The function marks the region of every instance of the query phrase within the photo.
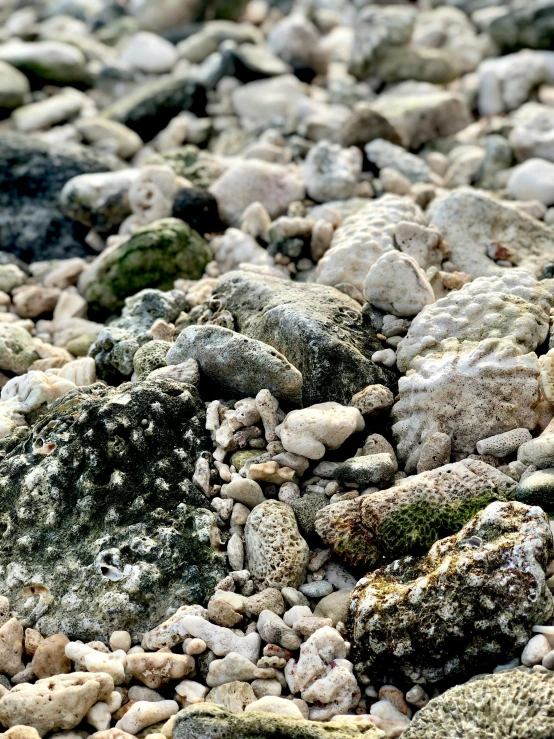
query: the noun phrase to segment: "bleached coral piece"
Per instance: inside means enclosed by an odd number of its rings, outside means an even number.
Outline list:
[[[97,378],[95,360],[91,357],[82,357],[69,362],[60,368],[47,370],[46,375],[54,375],[60,378],[71,381],[78,387],[87,386],[95,383]]]
[[[518,428],[490,437],[482,439],[478,442],[476,446],[478,454],[488,454],[500,458],[505,457],[515,451],[524,443],[531,440],[531,434],[529,430],[525,428]]]
[[[477,441],[516,428],[533,429],[537,422],[536,406],[539,400],[539,378],[540,366],[534,353],[522,354],[510,339],[487,339],[476,345],[465,346],[454,339],[441,343],[442,354],[417,358],[411,363],[414,371],[399,380],[399,399],[393,408],[392,414],[396,421],[392,428],[397,444],[397,453],[409,474],[415,471],[423,444],[431,434],[438,431],[449,434],[452,440],[452,456],[454,460],[462,459],[473,452]]]
[[[26,414],[38,408],[44,403],[49,403],[77,387],[71,380],[35,370],[32,370],[23,375],[17,376],[9,380],[2,389],[0,397],[2,401],[13,400],[13,407],[19,414]]]

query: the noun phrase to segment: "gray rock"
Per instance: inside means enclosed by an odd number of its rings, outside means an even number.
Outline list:
[[[72,639],[107,639],[114,629],[128,629],[135,636],[154,627],[181,605],[205,602],[219,579],[227,574],[223,557],[210,548],[209,532],[216,519],[205,496],[189,482],[198,455],[210,445],[206,435],[203,405],[195,389],[179,382],[127,383],[116,389],[97,384],[73,391],[52,404],[33,428],[20,430],[0,441],[0,474],[4,480],[0,496],[3,525],[12,534],[0,544],[3,591],[21,619],[26,619],[46,636],[62,632]]]
[[[329,505],[329,500],[324,493],[309,493],[296,500],[293,500],[290,504],[294,511],[298,524],[300,530],[304,536],[311,536],[315,530],[315,521],[319,510]]]
[[[504,52],[528,48],[552,50],[554,43],[554,6],[549,2],[541,2],[539,3],[530,3],[528,7],[524,6],[510,10],[505,14],[493,20],[488,29],[489,33]]]
[[[384,51],[388,50],[391,46],[404,45],[410,40],[416,15],[414,9],[405,6],[379,7],[363,7],[356,20],[354,42],[351,54],[349,72],[362,80],[373,72]]]
[[[377,138],[366,145],[364,149],[367,159],[379,169],[388,168],[393,168],[413,183],[418,182],[429,182],[431,179],[431,170],[425,161],[420,157],[407,152],[403,147],[381,138]]]
[[[456,59],[452,52],[446,49],[398,47],[389,49],[379,63],[378,68],[378,76],[388,83],[392,83],[407,80],[414,80],[432,83],[437,85],[451,82],[460,76],[462,72],[461,66],[456,63]]]
[[[373,363],[369,357],[382,346],[361,310],[359,303],[333,288],[314,284],[299,284],[272,277],[243,272],[231,272],[222,277],[214,289],[214,294],[224,298],[226,308],[235,318],[237,329],[246,336],[267,343],[287,358],[301,373],[304,379],[302,398],[304,405],[332,400],[349,405],[353,394],[369,384],[379,383],[395,388],[395,378],[392,372]]]
[[[210,392],[221,392],[232,397],[254,396],[262,389],[267,388],[279,400],[294,404],[301,403],[302,375],[285,357],[269,345],[217,325],[188,326],[179,336],[177,341],[167,354],[166,360],[168,365],[177,364],[191,358],[198,360],[202,373],[209,382]]]
[[[537,505],[547,511],[554,511],[554,468],[540,469],[521,480],[518,484],[514,495],[515,499],[528,505]]]
[[[18,374],[24,374],[32,363],[39,358],[34,346],[31,335],[22,327],[7,323],[0,323],[0,370],[6,370]]]
[[[0,241],[3,249],[27,261],[84,256],[92,252],[83,242],[88,229],[66,217],[59,207],[58,198],[65,183],[72,178],[85,173],[102,172],[117,169],[122,165],[115,157],[75,144],[49,144],[27,135],[11,133],[0,136]]]
[[[23,104],[25,97],[30,90],[30,86],[26,76],[13,66],[0,60],[0,109],[10,110],[18,107]]]
[[[75,45],[58,41],[47,41],[27,42],[13,39],[8,43],[0,44],[0,59],[25,72],[42,83],[49,82],[69,83],[86,81],[88,77],[86,66],[86,58],[82,51]]]
[[[334,626],[339,622],[346,623],[352,590],[347,588],[344,588],[328,595],[320,600],[314,610],[314,616],[328,618],[332,619]]]
[[[395,144],[401,144],[401,139],[398,133],[385,117],[373,110],[368,102],[362,101],[355,106],[340,130],[337,137],[340,144],[345,147],[350,146],[357,146],[361,148],[367,143],[377,139],[389,141]]]
[[[365,456],[355,457],[339,464],[334,473],[334,478],[340,482],[357,483],[361,485],[372,485],[385,486],[393,481],[395,473],[397,469],[397,465],[389,453],[378,453]]]
[[[133,371],[133,358],[139,347],[149,342],[151,338],[147,333],[154,322],[160,318],[167,322],[173,322],[185,308],[186,304],[184,293],[178,290],[163,292],[151,289],[146,289],[127,299],[120,317],[102,330],[88,352],[95,360],[98,378],[114,382],[130,377]]]

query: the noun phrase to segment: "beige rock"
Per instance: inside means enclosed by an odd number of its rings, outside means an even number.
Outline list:
[[[364,415],[373,416],[388,411],[394,402],[394,396],[390,389],[383,385],[378,384],[368,386],[352,396],[351,405],[356,408]]]
[[[269,679],[275,677],[275,671],[271,668],[259,668],[252,662],[245,657],[235,652],[231,652],[220,660],[213,660],[210,664],[206,682],[208,686],[213,687],[236,681],[247,682],[256,679]]]
[[[208,689],[207,687],[195,681],[185,680],[179,683],[175,688],[176,700],[184,707],[191,704],[204,702]]]
[[[95,732],[88,737],[88,739],[135,739],[134,735],[132,735],[120,729],[114,728],[109,729]]]
[[[6,739],[39,739],[39,735],[40,736],[35,728],[28,726],[17,725],[12,727],[1,735]]]
[[[192,672],[195,665],[193,657],[189,655],[181,655],[168,652],[156,652],[158,653],[129,654],[127,658],[127,669],[129,673],[150,688],[155,689],[172,680],[179,680]]]
[[[93,705],[99,701],[108,700],[114,688],[113,679],[105,673],[75,673],[57,676],[38,681],[34,684],[27,683],[16,686],[0,699],[0,722],[8,728],[21,724],[35,728],[41,736],[51,731],[72,729],[80,723]]]
[[[41,641],[38,645],[34,654],[32,662],[32,669],[37,678],[41,679],[60,674],[70,673],[71,667],[71,661],[65,656],[65,646],[69,643],[69,639],[64,634],[56,634]]]
[[[167,620],[150,631],[143,634],[141,642],[142,649],[153,651],[165,648],[170,648],[181,642],[189,635],[181,622],[186,615],[203,616],[207,612],[202,606],[194,605],[192,606],[182,606],[171,616]]]
[[[80,274],[84,270],[86,263],[84,259],[78,257],[64,260],[50,272],[45,277],[43,283],[45,287],[55,287],[62,290],[72,285],[75,285]]]
[[[249,466],[247,473],[249,479],[256,480],[261,480],[265,482],[272,483],[280,485],[284,483],[293,481],[295,478],[295,471],[287,466],[281,467],[276,461],[266,461],[268,462],[256,463]]]
[[[112,650],[122,650],[128,652],[131,647],[132,642],[131,640],[131,636],[128,631],[114,631],[110,636],[109,643]]]
[[[282,715],[292,716],[298,718],[304,718],[300,710],[292,701],[276,696],[271,696],[267,695],[246,706],[245,711],[260,711],[270,713],[276,713]]]
[[[12,300],[17,313],[23,318],[35,318],[44,313],[49,313],[53,311],[60,296],[60,290],[57,288],[47,288],[36,285],[24,285],[13,290],[12,296]]]
[[[25,636],[24,643],[25,653],[30,656],[34,655],[39,645],[44,639],[40,633],[34,629],[30,628],[25,629]]]
[[[23,647],[23,628],[17,619],[12,618],[0,627],[0,673],[12,677],[25,668],[22,661]]]
[[[117,723],[115,728],[122,730],[135,735],[152,724],[167,720],[171,716],[175,715],[179,710],[179,706],[177,702],[172,700],[164,700],[156,702],[140,701],[136,701],[133,705]]]
[[[221,685],[211,690],[206,697],[206,701],[221,705],[233,713],[242,713],[248,706],[256,701],[256,695],[248,682],[232,681]]]
[[[412,316],[417,314],[426,306],[435,302],[434,292],[425,274],[414,258],[405,253],[394,250],[383,254],[373,265],[369,271],[365,280],[363,289],[366,300],[380,309],[397,316]]]

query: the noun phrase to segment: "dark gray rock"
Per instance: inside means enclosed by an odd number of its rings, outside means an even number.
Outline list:
[[[182,111],[190,111],[196,115],[201,116],[205,114],[206,95],[205,88],[189,78],[190,77],[167,77],[142,85],[103,111],[102,116],[122,123],[138,133],[145,142],[149,141]]]
[[[293,404],[299,404],[302,396],[302,375],[285,357],[269,345],[218,325],[190,326],[179,335],[175,344],[167,354],[166,360],[168,365],[180,364],[188,359],[195,359],[198,363],[202,373],[208,381],[211,394],[220,392],[227,396],[235,397],[254,396],[265,387],[280,400]]]
[[[338,134],[338,141],[343,147],[356,146],[362,148],[365,144],[377,139],[383,139],[398,145],[402,143],[400,135],[386,118],[372,109],[370,103],[364,101],[355,105],[349,116],[342,126]]]
[[[339,464],[334,473],[334,478],[340,482],[351,483],[357,483],[361,485],[382,485],[388,483],[392,483],[397,467],[390,454],[386,452],[355,457]]]
[[[554,2],[529,3],[529,7],[523,7],[512,10],[493,21],[487,30],[503,51],[515,51],[526,48],[551,50],[554,46]]]
[[[537,505],[541,507],[546,511],[554,511],[554,468],[538,470],[526,477],[518,483],[514,496],[515,499],[528,505]]]
[[[295,513],[300,531],[305,536],[311,536],[315,531],[315,521],[319,510],[329,505],[329,500],[324,493],[309,493],[296,500],[292,501],[290,505],[293,509]]]
[[[8,133],[0,136],[0,249],[9,252],[26,261],[83,256],[94,253],[83,241],[89,229],[69,219],[62,212],[58,203],[59,194],[67,181],[80,174],[107,171],[117,169],[123,165],[115,157],[75,144],[52,145],[27,135]]]
[[[151,340],[147,332],[155,321],[160,318],[167,322],[173,322],[186,307],[185,295],[181,291],[173,290],[167,292],[151,289],[145,289],[126,300],[121,316],[103,329],[88,352],[95,360],[98,377],[114,383],[130,377],[133,371],[133,358],[139,347]]]
[[[225,307],[234,316],[238,330],[248,336],[268,344],[285,356],[301,373],[304,379],[302,398],[304,406],[328,400],[348,404],[353,394],[370,384],[380,383],[394,389],[397,380],[393,372],[372,362],[371,354],[384,347],[363,315],[360,304],[334,288],[317,284],[301,284],[268,276],[244,272],[230,272],[220,279],[214,290],[214,296],[221,296]]]
[[[184,188],[178,191],[173,204],[172,216],[183,221],[200,234],[223,231],[225,227],[221,221],[219,215],[217,202],[214,196],[206,190],[201,188]]]
[[[71,639],[106,639],[114,629],[127,629],[135,636],[154,627],[181,605],[205,602],[218,580],[227,573],[223,557],[210,548],[210,531],[216,520],[204,495],[189,482],[198,455],[209,446],[202,402],[194,387],[166,380],[153,383],[127,383],[116,389],[97,384],[75,390],[52,404],[32,429],[21,429],[0,441],[0,516],[4,533],[0,540],[0,592],[9,598],[12,607],[45,635],[64,633]]]

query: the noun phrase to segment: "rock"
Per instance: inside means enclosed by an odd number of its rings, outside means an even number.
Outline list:
[[[206,697],[206,701],[221,706],[231,712],[239,714],[243,713],[247,706],[256,701],[256,696],[250,684],[246,682],[238,681],[234,681],[224,684],[212,689]]]
[[[370,201],[347,218],[343,222],[335,231],[330,247],[319,261],[317,269],[317,283],[329,285],[337,285],[343,282],[349,282],[361,291],[366,277],[371,267],[381,255],[394,249],[394,232],[396,224],[402,221],[422,222],[422,212],[411,200],[393,195],[386,195],[375,201]]]
[[[0,265],[0,288],[4,293],[9,293],[14,289],[26,283],[28,278],[24,271],[15,264],[8,263]]]
[[[69,643],[69,639],[63,634],[54,634],[39,643],[33,656],[32,665],[33,672],[37,678],[42,679],[54,676],[60,674],[69,673],[71,670],[71,663],[65,654],[65,647]]]
[[[484,60],[478,67],[478,79],[479,83],[477,105],[480,115],[489,115],[500,114],[515,110],[527,101],[532,91],[540,84],[547,81],[549,75],[546,60],[541,54],[526,49],[517,53],[497,58]]]
[[[308,561],[309,550],[305,541],[299,534],[293,510],[286,504],[272,500],[267,500],[254,508],[248,518],[245,527],[245,545],[249,571],[258,591],[268,587],[274,587],[280,589],[284,587],[297,587],[302,583]]]
[[[321,141],[311,148],[304,163],[304,180],[308,196],[316,201],[325,202],[332,200],[344,200],[355,196],[362,167],[362,155],[356,147],[344,149],[337,144]]]
[[[35,728],[41,737],[52,731],[64,731],[75,728],[84,718],[92,706],[99,701],[107,701],[114,689],[113,679],[103,673],[90,673],[76,672],[68,675],[60,675],[42,680],[38,680],[35,684],[25,683],[14,687],[0,699],[0,720],[5,727],[12,727],[20,724]]]
[[[379,453],[375,454],[355,457],[339,464],[334,473],[334,477],[340,482],[357,483],[363,486],[376,485],[380,487],[388,487],[393,480],[397,467],[396,461],[387,453]]]
[[[164,128],[168,125],[173,118],[183,111],[189,111],[196,115],[203,115],[206,98],[205,88],[187,76],[177,75],[149,82],[138,87],[102,111],[102,117],[121,123],[137,133],[143,141],[149,141]]]
[[[39,359],[29,332],[19,326],[6,323],[0,323],[0,369],[9,371],[19,375],[24,374],[29,368],[32,363]]]
[[[554,12],[551,5],[547,3],[532,5],[512,9],[508,8],[506,13],[493,20],[489,26],[488,30],[495,42],[505,51],[512,51],[520,48],[543,49],[551,49],[554,41]]]
[[[519,446],[517,457],[518,461],[525,465],[532,465],[537,468],[541,469],[550,468],[554,465],[554,433],[545,430],[539,437],[526,441]]]
[[[85,55],[74,45],[57,41],[45,41],[27,42],[12,38],[9,42],[0,45],[0,61],[4,61],[25,72],[32,78],[41,82],[65,83],[84,82],[87,76]]]
[[[120,59],[135,69],[150,74],[162,74],[171,71],[178,58],[178,54],[173,44],[156,34],[146,31],[142,31],[131,37],[120,55]]]
[[[338,723],[322,724],[286,715],[254,711],[242,713],[233,713],[212,704],[202,704],[195,706],[191,706],[178,713],[174,724],[173,735],[175,739],[213,739],[217,736],[221,739],[238,739],[238,737],[258,737],[262,739],[271,739],[278,736],[288,739],[357,739],[360,735],[357,729],[346,723]],[[364,739],[385,739],[386,735],[371,724],[364,729]]]
[[[442,467],[448,463],[450,459],[452,443],[449,435],[442,432],[435,432],[428,437],[422,446],[416,469],[418,474],[427,471]],[[477,447],[480,446],[478,441]]]
[[[405,372],[410,368],[415,357],[443,353],[449,345],[448,340],[454,338],[468,346],[489,338],[500,337],[509,337],[523,353],[533,351],[547,339],[548,317],[553,300],[551,293],[522,269],[511,269],[497,276],[480,277],[463,286],[461,290],[455,290],[433,304],[424,308],[412,322],[407,334],[398,347],[397,360],[399,368]]]
[[[424,553],[441,537],[455,533],[475,514],[491,502],[511,498],[516,484],[513,479],[480,461],[468,459],[399,481],[389,489],[333,504],[320,511],[316,520],[316,531],[333,552],[351,566],[370,568],[383,556],[389,561],[400,556]]]
[[[246,44],[251,45],[261,43],[263,39],[259,30],[248,23],[239,23],[226,20],[211,20],[203,25],[200,30],[184,39],[177,46],[179,57],[194,63],[201,63],[211,54],[217,51],[222,42],[230,40],[238,44]]]
[[[397,47],[388,50],[384,55],[378,66],[378,74],[386,83],[400,82],[406,80],[415,80],[439,85],[451,82],[460,76],[461,70],[454,55],[445,49]]]
[[[232,481],[222,488],[222,495],[246,506],[251,509],[263,502],[265,499],[263,492],[259,484],[254,480],[246,478],[235,477]]]
[[[0,672],[10,677],[12,677],[25,668],[22,661],[23,647],[23,628],[17,619],[11,618],[0,627]]]
[[[208,647],[217,656],[232,656],[224,664],[232,667],[234,658],[238,657],[240,664],[250,663],[249,669],[257,670],[255,664],[258,659],[261,643],[261,637],[255,632],[251,632],[244,637],[241,632],[237,633],[228,628],[212,624],[200,616],[185,614],[180,618],[181,624],[178,631],[182,634],[189,633],[193,636],[204,641]],[[222,667],[224,660],[219,660],[219,669],[224,672],[226,667]],[[256,673],[256,677],[264,677]]]
[[[302,640],[294,630],[286,625],[282,619],[276,614],[269,610],[263,610],[259,615],[257,626],[258,631],[265,642],[272,644],[277,644],[290,651],[294,651],[300,648]]]
[[[302,375],[285,357],[270,346],[264,343],[217,325],[206,325],[202,326],[190,326],[181,333],[167,355],[168,365],[177,364],[191,358],[196,359],[204,376],[209,384],[210,392],[221,393],[230,397],[255,396],[261,389],[266,388],[278,399],[287,403],[297,404],[301,403],[302,383]]]
[[[180,290],[172,290],[164,293],[158,290],[146,289],[126,299],[120,318],[113,321],[101,330],[89,351],[90,356],[94,358],[98,375],[100,379],[130,377],[133,372],[133,358],[139,347],[152,340],[149,331],[155,322],[160,319],[172,323],[186,306],[185,296]]]
[[[554,163],[543,160],[543,159],[531,158],[515,168],[512,172],[508,181],[507,190],[514,199],[521,200],[537,200],[547,206],[554,205]]]
[[[298,172],[292,167],[253,159],[240,161],[228,168],[213,184],[208,190],[216,197],[221,218],[231,225],[240,223],[240,218],[244,210],[253,202],[262,202],[272,219],[283,214],[291,202],[303,199],[305,194],[304,184]]]
[[[13,66],[0,60],[0,109],[9,110],[17,108],[23,104],[26,96],[30,91],[29,83],[25,75]]]
[[[442,136],[452,135],[469,125],[471,120],[468,108],[463,96],[458,93],[434,89],[418,93],[401,91],[401,84],[386,95],[382,95],[372,103],[372,109],[385,116],[398,132],[402,139],[402,144],[409,149],[416,149],[427,142]]]
[[[397,443],[397,454],[409,473],[415,470],[423,444],[436,428],[452,437],[452,453],[454,460],[462,459],[473,451],[478,440],[516,428],[534,428],[537,422],[538,383],[539,369],[536,355],[532,353],[522,355],[519,349],[508,339],[486,339],[478,343],[465,346],[456,340],[450,340],[443,348],[444,354],[414,358],[410,366],[416,371],[399,380],[399,398],[392,411],[394,422],[392,431]]]
[[[336,591],[322,598],[318,603],[314,611],[314,616],[332,619],[331,620],[334,626],[339,622],[346,623],[352,590],[353,589],[349,588]]]
[[[524,104],[512,114],[511,118],[513,125],[509,138],[509,143],[517,159],[521,161],[534,157],[554,161],[554,135],[553,131],[554,121],[554,110],[548,106],[533,102]]]
[[[328,505],[329,501],[326,495],[321,493],[308,493],[296,500],[291,501],[290,505],[294,511],[300,530],[304,536],[310,537],[314,533],[315,527],[314,525],[317,514],[320,509]]]
[[[552,717],[548,713],[547,707],[552,700],[554,685],[552,672],[534,670],[523,667],[474,678],[470,681],[446,690],[443,694],[433,699],[417,713],[404,733],[404,739],[484,739],[497,733],[501,726],[512,725],[507,730],[514,738],[523,734],[530,739],[538,739],[554,729]],[[485,695],[493,711],[484,710],[480,697]]]
[[[294,123],[297,117],[300,104],[307,102],[305,87],[293,74],[279,76],[271,79],[254,81],[237,88],[232,92],[231,99],[234,112],[242,119],[251,121],[260,127],[270,125],[274,119],[279,119],[289,122]]]
[[[392,168],[401,174],[412,183],[421,182],[428,182],[432,181],[432,173],[430,168],[422,158],[406,151],[403,147],[392,142],[381,138],[377,138],[366,145],[364,149],[366,156],[370,163],[374,164],[377,169]]]
[[[540,664],[545,656],[550,653],[551,649],[550,643],[544,634],[537,634],[529,640],[522,653],[521,658],[522,664],[529,667]]]
[[[274,261],[268,251],[259,245],[256,239],[241,230],[230,227],[225,232],[220,238],[212,242],[216,252],[215,257],[221,275],[238,268],[244,263],[248,264],[274,266]]]
[[[60,290],[57,288],[48,288],[35,285],[26,285],[14,290],[12,297],[12,301],[18,315],[22,318],[36,318],[45,313],[49,313],[53,312],[60,297]]]
[[[151,726],[156,723],[165,721],[172,716],[176,715],[179,709],[177,702],[172,700],[162,700],[157,702],[147,701],[136,701],[117,723],[115,728],[136,735],[145,728]]]
[[[86,229],[64,216],[58,204],[59,195],[66,182],[77,175],[117,169],[120,165],[114,157],[76,144],[49,144],[32,137],[14,133],[7,133],[0,136],[0,231],[3,249],[27,261],[88,255],[91,251],[84,243]],[[41,184],[40,191],[35,187],[38,180]]]
[[[156,32],[167,31],[197,21],[216,19],[229,19],[234,20],[242,14],[245,5],[244,0],[234,0],[230,2],[219,0],[189,0],[185,2],[172,0],[163,0],[160,4],[159,0],[134,0],[131,9],[141,28]]]
[[[316,27],[303,12],[292,12],[273,25],[267,36],[267,47],[269,51],[294,67],[305,68],[313,68],[319,40],[319,34]]]
[[[291,701],[281,697],[268,695],[246,706],[245,712],[262,712],[297,717],[295,718],[304,719],[302,713],[296,704]]]
[[[356,19],[354,41],[349,62],[349,71],[359,79],[365,78],[374,71],[383,51],[393,46],[405,45],[409,42],[412,32],[416,15],[412,8],[398,7],[366,7],[361,10]]]
[[[537,507],[531,508],[516,502],[495,502],[479,513],[455,535],[436,542],[425,557],[418,560],[408,557],[369,574],[359,582],[353,593],[348,626],[354,646],[353,657],[358,674],[381,680],[382,676],[401,676],[420,683],[433,683],[447,676],[472,674],[515,654],[527,643],[532,624],[540,623],[551,615],[552,597],[545,583],[544,570],[551,556],[552,534],[545,514]],[[377,644],[387,644],[377,652],[372,647]],[[445,615],[437,622],[437,611]],[[483,600],[483,587],[489,596]]]
[[[345,407],[333,402],[328,402],[315,405],[289,413],[283,422],[276,428],[276,432],[286,450],[295,454],[299,454],[310,459],[321,459],[324,455],[326,449],[338,449],[353,433],[362,431],[365,426],[362,416],[358,410],[349,406]]]
[[[108,233],[115,227],[120,225],[131,212],[128,194],[131,184],[139,175],[139,169],[125,169],[118,171],[79,175],[70,179],[64,186],[60,194],[60,208],[67,217],[84,225],[94,229],[100,234]]]
[[[151,373],[158,369],[166,367],[166,355],[173,344],[167,341],[155,340],[142,345],[133,356],[133,367],[136,378],[140,380],[147,379]]]
[[[83,106],[83,97],[71,88],[67,91],[59,94],[19,108],[12,113],[11,120],[14,129],[21,132],[32,132],[50,128],[54,125],[64,123],[80,114]]]
[[[466,272],[473,277],[503,273],[505,268],[497,265],[486,253],[491,242],[508,245],[515,255],[518,267],[527,271],[538,280],[541,276],[542,269],[554,260],[554,238],[550,228],[531,216],[482,192],[466,188],[461,188],[449,194],[434,200],[429,209],[431,224],[438,228],[451,250],[449,258],[453,268]]]
[[[522,479],[518,484],[514,495],[515,499],[528,505],[539,506],[547,511],[554,510],[554,469],[550,468],[538,470],[527,476]]]
[[[193,657],[187,654],[174,654],[170,652],[156,652],[158,653],[133,654],[127,655],[126,668],[128,673],[151,689],[158,689],[168,682],[179,680],[191,673],[194,669],[195,663]],[[130,731],[132,727],[118,727]]]
[[[483,455],[491,455],[497,458],[507,457],[518,449],[523,443],[532,440],[531,434],[528,429],[514,429],[507,432],[480,440],[476,445],[477,453]]]
[[[183,221],[200,234],[222,230],[216,198],[209,192],[200,188],[182,188],[177,193],[174,200],[172,210],[172,216]]]
[[[371,354],[381,347],[373,331],[364,321],[359,303],[336,290],[321,285],[299,284],[264,275],[242,272],[232,272],[222,277],[213,292],[225,297],[225,308],[232,313],[239,331],[249,337],[267,343],[287,358],[303,376],[302,397],[304,406],[330,400],[348,404],[353,394],[368,384],[380,383],[394,388],[394,377],[392,373],[374,364],[370,359]]]
[[[397,144],[402,144],[398,133],[385,117],[372,109],[371,104],[365,101],[360,101],[353,108],[349,116],[342,126],[337,136],[339,142],[343,147],[356,146],[363,148],[365,144],[377,139],[383,140]]]
[[[387,411],[394,404],[394,397],[391,391],[383,385],[377,384],[368,386],[354,395],[351,401],[351,405],[358,409],[364,415],[375,416]]]
[[[50,406],[37,425],[20,440],[9,436],[0,442],[2,457],[0,470],[11,482],[3,486],[1,505],[5,511],[32,504],[24,502],[39,484],[42,496],[34,498],[28,517],[11,521],[14,537],[24,542],[31,531],[35,546],[0,553],[10,572],[17,561],[17,574],[5,590],[21,617],[27,618],[45,635],[63,633],[72,638],[107,640],[114,628],[127,628],[133,636],[161,622],[168,610],[184,603],[203,602],[225,573],[224,558],[210,548],[209,537],[215,518],[204,495],[189,483],[198,454],[207,447],[204,414],[198,395],[192,387],[169,382],[123,384],[117,389],[95,385],[73,391]],[[43,447],[50,453],[33,453]],[[98,530],[104,538],[98,545]]]
[[[89,304],[89,310],[98,314],[113,312],[122,306],[126,297],[133,295],[138,291],[148,287],[166,289],[172,288],[174,278],[198,279],[211,257],[210,249],[202,237],[183,222],[172,218],[166,218],[138,229],[126,242],[108,247],[79,277],[79,289]]]
[[[364,281],[364,297],[373,305],[382,310],[397,316],[412,316],[418,314],[425,306],[435,302],[435,297],[431,286],[427,279],[425,274],[413,257],[398,251],[390,251],[382,255],[371,267]]]
[[[83,118],[76,121],[75,126],[77,130],[86,141],[91,144],[107,145],[108,143],[115,149],[114,153],[123,159],[128,159],[138,152],[142,148],[143,144],[142,140],[134,131],[118,122],[109,120],[99,117],[92,118]]]

